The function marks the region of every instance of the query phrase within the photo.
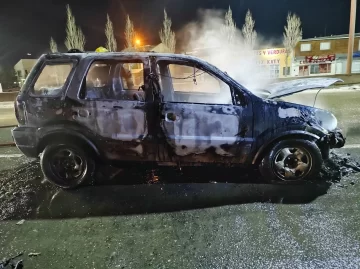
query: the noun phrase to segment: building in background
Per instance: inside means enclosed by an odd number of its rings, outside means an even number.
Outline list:
[[[19,61],[14,67],[17,77],[20,88],[22,86],[28,74],[36,63],[37,61],[37,59],[20,59]]]
[[[346,68],[348,45],[348,35],[335,35],[333,36],[329,36],[316,38],[304,39],[299,42],[295,48],[294,53],[294,59],[292,67],[292,75],[296,77],[316,76],[325,75],[346,74]],[[354,50],[352,68],[352,73],[360,73],[360,33],[355,34],[354,45]]]
[[[286,52],[285,48],[279,47],[273,48],[265,48],[251,51],[254,53],[254,57],[250,57],[259,68],[259,72],[262,74],[263,79],[273,79],[286,77],[290,75],[292,60],[291,55],[286,56]],[[222,52],[222,47],[209,47],[207,48],[203,48],[195,49],[191,52],[187,52],[184,54],[192,55],[203,59],[208,62],[213,63],[214,59],[218,59],[218,55]],[[246,62],[249,58],[247,56]],[[233,52],[236,54],[236,51]],[[241,56],[240,59],[241,62]]]
[[[259,67],[264,78],[267,79],[281,78],[285,77],[290,76],[290,69],[292,61],[291,55],[286,56],[286,49],[280,47],[278,48],[272,48],[257,50],[254,51],[257,59],[257,64]]]

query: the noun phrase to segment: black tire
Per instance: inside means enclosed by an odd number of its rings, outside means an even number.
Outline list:
[[[313,179],[317,176],[321,169],[323,162],[321,151],[315,143],[311,141],[299,139],[295,139],[293,140],[284,140],[276,143],[273,147],[263,158],[259,166],[260,172],[265,181],[272,183],[291,183],[304,181]],[[284,169],[280,169],[283,163]]]
[[[46,179],[59,187],[66,189],[72,189],[84,184],[85,182],[90,183],[93,179],[95,168],[95,163],[91,155],[86,153],[82,148],[72,143],[62,144],[53,144],[46,146],[42,154],[41,153],[40,163],[42,171]],[[72,174],[72,178],[68,178],[69,174]],[[61,159],[67,159],[64,161]],[[71,163],[73,159],[74,163]]]

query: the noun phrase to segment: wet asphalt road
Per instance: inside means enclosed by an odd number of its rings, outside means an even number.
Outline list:
[[[208,168],[186,169],[180,172],[170,169],[154,170],[161,182],[154,183],[151,169],[136,166],[121,170],[105,167],[98,176],[103,179],[97,186],[85,187],[75,191],[61,191],[44,182],[37,161],[19,157],[16,148],[0,149],[0,176],[2,185],[0,191],[1,217],[7,216],[6,220],[0,221],[0,234],[2,241],[0,256],[10,256],[24,250],[25,268],[360,268],[360,262],[360,174],[352,173],[345,169],[341,171],[345,176],[340,177],[340,166],[332,166],[321,175],[323,180],[297,185],[270,185],[261,183],[253,172],[234,169],[212,169]],[[349,135],[350,145],[356,145],[360,139],[358,109],[360,94],[349,97],[349,102],[341,99],[346,97],[337,95],[326,100]],[[355,147],[337,150],[336,165],[345,159],[360,161],[360,149]],[[0,139],[7,140],[8,130],[0,131]],[[28,257],[29,252],[41,253],[37,256]],[[23,224],[16,225],[20,219],[26,219]],[[302,95],[303,100],[307,101],[308,96]]]

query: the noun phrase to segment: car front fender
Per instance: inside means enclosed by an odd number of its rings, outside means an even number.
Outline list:
[[[322,137],[318,135],[307,131],[299,130],[288,130],[290,131],[286,131],[279,133],[275,136],[268,140],[264,143],[256,150],[253,158],[252,159],[252,164],[258,164],[261,160],[264,154],[270,150],[273,145],[279,141],[284,140],[296,138],[297,139],[302,139],[314,141],[319,141]]]

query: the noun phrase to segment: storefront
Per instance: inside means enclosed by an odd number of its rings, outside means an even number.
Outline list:
[[[264,78],[281,78],[290,75],[291,56],[287,57],[285,48],[276,48],[272,49],[268,49],[260,50],[253,51],[257,57],[257,63],[259,66]]]
[[[336,62],[336,68],[335,73],[338,74],[346,74],[347,60],[347,54],[339,54],[341,55],[337,55]],[[352,73],[360,73],[360,53],[358,52],[354,52],[352,62]]]
[[[330,55],[314,56],[305,56],[304,59],[297,61],[294,62],[293,67],[293,75],[302,77],[311,76],[327,75],[331,75],[335,74],[336,68],[336,60],[335,62],[336,57],[334,53]]]

